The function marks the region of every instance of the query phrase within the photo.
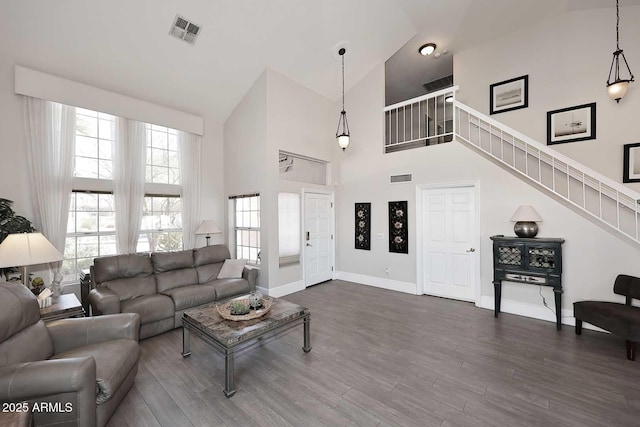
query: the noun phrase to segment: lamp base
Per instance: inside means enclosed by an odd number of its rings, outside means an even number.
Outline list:
[[[517,221],[514,226],[514,231],[517,236],[523,238],[533,238],[537,235],[538,231],[538,227],[536,222],[528,221]]]

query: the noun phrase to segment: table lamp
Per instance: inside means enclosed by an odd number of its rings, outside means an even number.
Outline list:
[[[213,220],[204,220],[196,230],[196,235],[205,235],[206,241],[206,245],[209,246],[210,234],[218,234],[222,233],[221,229],[218,226]]]
[[[536,222],[542,222],[542,218],[540,216],[532,206],[525,205],[518,208],[509,221],[515,221],[514,230],[515,234],[519,237],[526,238],[532,238],[536,236],[538,232],[538,227]]]
[[[33,265],[61,261],[64,257],[46,238],[42,233],[18,233],[14,234],[9,234],[0,245],[0,268],[21,267],[22,283],[26,286],[28,286],[27,266]]]

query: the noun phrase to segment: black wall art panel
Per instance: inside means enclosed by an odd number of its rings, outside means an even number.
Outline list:
[[[408,234],[407,201],[396,201],[394,202],[389,202],[389,252],[401,253],[408,254]]]
[[[370,225],[371,223],[371,203],[355,203],[355,249],[370,250],[371,242],[370,243],[371,231]]]

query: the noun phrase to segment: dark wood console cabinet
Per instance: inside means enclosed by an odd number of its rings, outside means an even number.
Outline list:
[[[494,283],[495,297],[495,317],[497,317],[500,311],[502,280],[514,282],[553,287],[555,298],[556,328],[561,331],[561,296],[563,291],[561,278],[562,272],[562,244],[565,240],[561,238],[524,238],[496,235],[490,237],[493,242]]]

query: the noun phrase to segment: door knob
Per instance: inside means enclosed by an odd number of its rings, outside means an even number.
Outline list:
[[[475,248],[471,248],[465,251],[468,253],[471,252],[475,252]]]
[[[306,247],[307,246],[311,247],[312,245],[308,243],[306,243]]]

